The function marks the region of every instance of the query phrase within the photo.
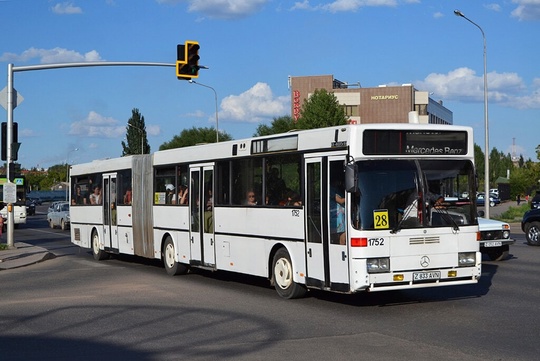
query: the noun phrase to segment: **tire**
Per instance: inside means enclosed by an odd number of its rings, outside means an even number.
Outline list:
[[[500,261],[508,258],[509,254],[509,245],[502,245],[504,246],[493,248],[491,248],[486,251],[486,253],[492,261]]]
[[[174,276],[187,273],[190,268],[186,265],[175,261],[175,247],[171,237],[167,237],[164,243],[162,250],[162,257],[163,263],[168,275]]]
[[[61,222],[61,230],[65,231],[67,229],[65,221],[62,219]]]
[[[54,229],[54,224],[52,220],[49,220],[49,227],[52,229]]]
[[[284,247],[277,250],[274,256],[272,266],[272,283],[280,297],[287,299],[291,299],[303,297],[306,294],[307,290],[305,286],[297,283],[293,281],[294,272],[292,263],[288,252]]]
[[[94,259],[100,261],[106,259],[108,255],[105,251],[100,249],[100,241],[98,233],[95,231],[93,231],[91,241],[92,239],[92,251]]]
[[[535,221],[530,223],[526,225],[526,231],[525,231],[527,243],[532,246],[540,246],[540,222]]]

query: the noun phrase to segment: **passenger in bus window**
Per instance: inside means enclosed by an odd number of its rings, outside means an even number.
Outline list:
[[[166,204],[173,204],[173,200],[174,202],[176,198],[174,192],[175,187],[171,184],[166,184],[165,189],[166,187]]]
[[[174,204],[177,198],[177,201],[178,199],[177,204],[181,205],[188,204],[188,188],[185,186],[181,185],[179,188],[179,191],[177,197],[176,196],[173,196],[173,202]]]
[[[341,245],[346,245],[345,226],[345,198],[344,193],[342,190],[341,182],[336,180],[330,188],[330,223],[331,233],[332,243],[338,243]]]
[[[246,198],[244,202],[244,205],[257,205],[257,203],[254,191],[252,190],[248,190],[246,193]]]
[[[132,188],[130,187],[128,187],[124,195],[123,202],[126,205],[131,205],[132,199]]]
[[[90,204],[94,205],[98,205],[101,204],[101,188],[98,184],[94,187],[94,191],[91,195],[90,193]]]
[[[76,185],[75,188],[75,192],[72,196],[72,199],[71,204],[74,205],[79,205],[86,204],[86,198],[82,195],[81,188],[79,185]]]

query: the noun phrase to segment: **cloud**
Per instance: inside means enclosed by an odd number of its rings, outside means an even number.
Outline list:
[[[326,3],[313,5],[307,0],[300,2],[295,2],[291,9],[292,10],[303,10],[322,11],[334,13],[341,12],[355,11],[363,7],[379,7],[381,6],[394,7],[398,5],[398,0],[337,0]],[[404,3],[415,3],[418,1],[409,0],[405,0]]]
[[[465,102],[474,102],[483,101],[484,93],[483,78],[483,74],[477,75],[472,69],[466,68],[458,68],[445,74],[431,73],[423,80],[414,82],[416,89],[432,92],[438,97],[448,100],[455,100]],[[535,79],[532,85],[533,91],[529,90],[520,76],[515,73],[504,73],[490,72],[487,77],[488,81],[488,97],[489,101],[509,107],[521,109],[534,108],[540,108],[540,79]]]
[[[58,14],[64,15],[65,14],[71,15],[72,14],[82,14],[82,10],[79,6],[74,6],[73,3],[65,2],[63,3],[58,3],[51,8],[53,12],[53,13]]]
[[[512,0],[513,3],[518,4],[517,8],[511,12],[511,16],[518,18],[520,21],[525,20],[540,20],[540,0]]]
[[[94,111],[90,111],[86,118],[82,120],[74,122],[70,125],[69,135],[72,135],[84,137],[96,137],[115,138],[124,136],[126,133],[126,124],[120,122],[114,118],[101,115]],[[159,125],[145,125],[147,135],[155,136],[160,134],[161,130]]]
[[[282,116],[290,112],[290,100],[289,96],[281,96],[275,97],[272,92],[268,84],[259,82],[245,92],[239,95],[231,95],[223,99],[221,103],[221,110],[219,113],[219,118],[254,123],[274,117]]]
[[[211,18],[228,19],[233,19],[244,18],[261,10],[264,5],[271,0],[155,0],[160,4],[169,4],[173,5],[179,3],[184,2],[188,3],[188,12],[194,12],[201,13]]]
[[[501,6],[500,5],[495,3],[490,3],[492,4],[486,4],[483,6],[487,9],[492,10],[498,12],[502,11],[501,10]]]
[[[68,62],[84,62],[103,61],[98,52],[94,50],[88,52],[84,54],[75,51],[57,47],[52,49],[39,49],[33,47],[22,52],[20,55],[12,53],[5,53],[0,56],[0,61],[11,62],[26,62],[36,58],[40,59],[40,63],[44,64]]]

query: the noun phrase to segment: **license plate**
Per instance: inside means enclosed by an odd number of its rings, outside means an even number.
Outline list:
[[[433,280],[440,279],[441,275],[440,271],[427,271],[425,272],[414,272],[413,275],[413,281],[429,280]]]
[[[484,247],[498,247],[502,246],[502,242],[500,241],[493,241],[489,242],[486,242],[484,243]]]

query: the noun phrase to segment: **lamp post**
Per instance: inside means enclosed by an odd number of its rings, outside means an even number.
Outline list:
[[[215,102],[215,109],[216,129],[216,142],[219,142],[219,138],[218,121],[218,107],[217,94],[216,90],[212,87],[195,81],[191,79],[190,78],[189,83],[194,84],[196,84],[210,89],[214,92]]]
[[[486,38],[483,29],[477,24],[465,16],[462,12],[458,10],[454,10],[454,14],[465,19],[478,28],[481,32],[483,39],[483,48],[484,82],[484,116],[485,138],[485,180],[484,178],[485,186],[485,218],[490,218],[489,191],[490,187],[489,182],[489,133],[488,110],[488,98],[487,75],[487,63],[486,42]]]
[[[69,157],[71,153],[79,150],[79,148],[76,148],[68,152],[66,159],[66,184],[67,182],[66,191],[66,201],[70,200],[69,199],[69,190],[70,186],[69,171]]]
[[[130,123],[127,123],[127,125],[139,131],[141,135],[141,154],[144,154],[144,131],[142,129],[135,126]]]

